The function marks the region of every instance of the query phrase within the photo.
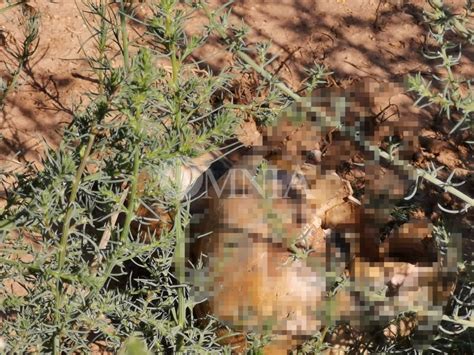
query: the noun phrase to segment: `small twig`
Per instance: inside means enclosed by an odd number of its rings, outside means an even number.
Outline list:
[[[397,115],[398,119],[400,117],[400,113],[399,110],[398,105],[392,104],[389,100],[389,104],[386,106],[379,112],[375,115],[374,119],[376,120],[381,116],[383,117],[376,123],[381,124],[383,123],[392,117],[392,116]],[[396,108],[396,112],[393,113],[387,117],[384,117],[385,112],[392,106]]]
[[[456,323],[462,325],[466,327],[474,328],[474,321],[467,320],[459,318],[455,318],[445,315],[443,315],[442,318],[443,321],[447,321],[452,323]]]
[[[290,52],[287,56],[280,64],[276,70],[275,69],[274,75],[277,75],[283,67],[283,66],[287,66],[288,69],[287,63],[294,55],[294,54],[300,50],[301,50],[301,47],[297,47],[297,48]]]
[[[110,239],[111,233],[114,228],[117,221],[119,215],[121,211],[119,209],[115,211],[114,211],[110,219],[110,224],[107,225],[105,230],[101,238],[99,245],[99,249],[102,250],[106,249],[107,246]],[[118,206],[123,206],[128,195],[129,187],[127,187],[122,193]]]
[[[372,24],[372,27],[375,29],[377,29],[377,23],[379,19],[379,12],[381,5],[385,4],[385,0],[379,0],[379,2],[376,9],[375,14],[375,18]]]
[[[379,79],[371,74],[370,72],[362,69],[353,63],[350,62],[346,60],[344,60],[345,63],[350,65],[356,69],[364,73],[365,74],[367,74],[367,76],[373,79],[379,83],[380,83],[380,79]]]

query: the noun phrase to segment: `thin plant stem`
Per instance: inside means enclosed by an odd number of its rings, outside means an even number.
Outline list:
[[[175,220],[176,244],[175,249],[175,259],[176,275],[180,286],[178,289],[178,324],[181,330],[184,328],[186,321],[185,296],[184,281],[185,283],[185,247],[184,232],[181,223],[181,210],[182,206],[178,197],[178,205],[176,209],[177,213],[177,217]],[[170,45],[170,51],[172,71],[172,77],[171,82],[174,94],[174,123],[179,133],[181,130],[181,101],[179,91],[179,76],[181,64],[178,59],[176,43],[173,41]],[[166,19],[166,30],[168,38],[172,36],[171,30],[172,22],[172,11],[168,11]],[[181,189],[181,172],[179,164],[176,168],[177,183],[178,189]],[[177,340],[176,351],[179,353],[183,344],[183,337],[178,335]]]
[[[100,21],[100,26],[98,48],[99,53],[98,60],[102,66],[106,58],[105,52],[107,47],[108,31],[108,24],[105,18],[106,6],[104,0],[101,0],[99,9],[101,10],[100,16],[101,20]],[[103,71],[99,69],[97,75],[98,73],[99,87],[99,94],[103,96],[104,90],[104,75]]]
[[[92,132],[89,136],[88,142],[82,158],[78,169],[75,176],[70,194],[68,200],[68,205],[64,219],[63,224],[60,243],[59,247],[58,266],[58,271],[61,271],[64,265],[67,247],[67,242],[70,231],[70,226],[72,215],[74,211],[74,202],[76,198],[85,168],[95,140],[96,134]]]
[[[75,176],[70,194],[68,200],[68,204],[64,218],[59,247],[57,272],[61,273],[65,260],[67,248],[67,243],[71,225],[70,225],[74,209],[74,202],[76,198],[85,168],[87,162],[93,146],[96,137],[95,133],[91,133],[89,136],[88,142]],[[56,282],[57,286],[54,291],[55,295],[55,317],[57,327],[60,323],[60,312],[63,296],[63,285],[60,279]],[[59,327],[53,339],[53,354],[61,354],[60,345],[60,341],[62,330],[62,326]]]
[[[172,76],[171,82],[174,94],[174,119],[175,125],[180,132],[181,129],[181,111],[180,107],[179,86],[179,81],[180,63],[178,59],[177,52],[177,47],[175,42],[171,41],[169,48],[170,56],[171,58]],[[166,23],[165,27],[166,31],[166,35],[168,38],[172,38],[172,27],[173,19],[172,14],[173,14],[172,10],[169,10],[166,17]]]
[[[178,324],[181,330],[184,328],[186,321],[185,294],[184,284],[185,280],[185,239],[180,217],[182,205],[178,202],[177,211],[177,217],[175,221],[176,244],[175,249],[175,258],[176,276],[180,285],[178,289]],[[183,337],[179,334],[177,340],[176,351],[179,353],[183,344]],[[180,181],[181,171],[179,166],[177,166],[176,171],[179,187],[180,189]]]
[[[65,282],[77,282],[79,279],[77,275],[54,271],[54,270],[47,268],[46,269],[40,265],[34,264],[28,264],[23,262],[0,257],[0,263],[3,264],[16,266],[21,269],[22,268],[27,270],[32,273],[41,273],[43,272],[53,277],[61,280]]]
[[[15,87],[20,74],[24,67],[25,62],[21,57],[20,60],[16,69],[12,76],[13,77],[9,80],[5,90],[2,91],[0,95],[0,108],[4,107],[6,97],[7,97],[11,90]]]
[[[474,206],[474,199],[463,193],[454,187],[452,186],[445,186],[445,183],[437,178],[426,171],[422,169],[416,169],[417,172],[419,176],[435,185],[440,187],[442,188],[447,192],[457,197],[463,201],[470,206]],[[397,165],[399,164],[398,162]]]
[[[37,41],[38,37],[39,20],[39,16],[36,12],[34,15],[28,15],[25,26],[26,29],[25,38],[23,42],[21,51],[18,53],[10,53],[18,60],[18,64],[15,70],[12,74],[12,78],[8,82],[6,87],[0,94],[0,108],[4,107],[5,100],[7,96],[10,92],[16,85],[18,80],[21,73],[28,64],[31,56],[35,53],[39,42]],[[24,2],[20,2],[14,5],[22,4]]]
[[[126,216],[123,228],[120,236],[120,240],[123,244],[127,239],[129,234],[131,222],[134,216],[135,204],[136,204],[138,185],[138,180],[140,165],[140,151],[138,143],[134,149],[134,160],[132,177],[131,182],[131,187],[127,209]]]
[[[258,73],[263,77],[270,82],[274,80],[274,77],[267,71],[256,63],[252,58],[242,51],[238,50],[236,53],[238,56],[240,58],[251,67]],[[228,37],[225,31],[219,24],[215,22],[213,13],[209,9],[207,5],[203,3],[202,5],[206,15],[216,26],[216,29],[218,33],[222,38],[227,39]],[[278,88],[284,93],[294,100],[296,101],[301,99],[301,97],[295,93],[282,82],[276,82],[275,85]]]
[[[127,29],[126,18],[124,2],[123,0],[120,0],[120,9],[119,13],[120,19],[120,27],[122,43],[122,47],[124,62],[125,71],[128,72],[129,70],[129,52],[128,45],[129,43]]]

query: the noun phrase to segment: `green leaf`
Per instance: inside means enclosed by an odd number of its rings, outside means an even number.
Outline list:
[[[145,342],[142,338],[132,335],[125,341],[122,348],[119,353],[121,355],[142,355],[151,354]]]

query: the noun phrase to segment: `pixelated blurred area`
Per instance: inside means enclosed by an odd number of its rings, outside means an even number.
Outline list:
[[[367,340],[368,330],[380,329],[384,341],[407,336],[416,328],[416,340],[427,345],[442,317],[442,308],[454,278],[456,249],[449,260],[439,259],[432,235],[432,220],[436,220],[435,199],[431,191],[423,192],[417,201],[408,203],[403,199],[413,182],[408,170],[392,168],[388,165],[370,163],[374,158],[373,152],[364,152],[364,145],[383,146],[384,139],[395,134],[403,141],[398,154],[416,165],[414,150],[420,149],[419,136],[422,122],[408,117],[424,113],[412,106],[413,102],[404,92],[402,83],[381,84],[373,80],[364,80],[348,88],[325,88],[314,92],[289,108],[281,118],[262,133],[261,144],[248,149],[216,183],[200,203],[200,211],[194,215],[190,236],[190,252],[193,265],[202,264],[202,270],[193,270],[191,282],[196,288],[196,297],[208,300],[197,307],[199,315],[212,314],[229,327],[240,332],[269,333],[274,340],[264,348],[271,353],[285,353],[324,326],[350,324],[355,333],[349,337],[346,329],[327,337],[336,345],[355,348]],[[396,316],[408,310],[418,314],[400,318]],[[350,139],[354,130],[358,130],[359,140]]]

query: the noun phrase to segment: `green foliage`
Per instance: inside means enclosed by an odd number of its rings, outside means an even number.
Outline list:
[[[469,21],[472,11],[471,1],[466,1],[465,14],[455,14],[439,0],[430,0],[430,4],[433,10],[425,12],[425,20],[430,29],[430,34],[437,44],[437,49],[424,54],[427,59],[440,61],[438,66],[444,70],[444,77],[433,75],[436,85],[431,81],[426,81],[419,73],[415,76],[410,76],[408,81],[410,90],[415,92],[419,97],[416,104],[423,102],[422,107],[434,104],[439,107],[440,115],[445,114],[448,119],[454,121],[450,133],[451,135],[458,130],[472,129],[472,114],[474,110],[474,101],[470,78],[466,79],[455,75],[452,68],[460,63],[462,55],[462,47],[474,44],[474,29]],[[438,89],[432,89],[433,85]]]
[[[1,13],[10,9],[18,5],[21,5],[22,16],[20,20],[23,32],[23,38],[21,41],[21,45],[16,45],[16,48],[11,49],[6,46],[5,49],[15,63],[15,68],[11,68],[4,60],[4,64],[7,68],[11,77],[6,81],[2,79],[0,83],[0,109],[5,104],[5,100],[9,92],[15,88],[22,72],[28,65],[30,60],[35,53],[39,42],[40,14],[28,7],[28,6],[25,2],[21,1],[8,6],[0,10]]]
[[[146,343],[141,338],[134,336],[130,336],[125,342],[123,347],[119,353],[121,355],[150,355],[152,354],[148,351]]]
[[[419,99],[415,102],[423,106],[433,106],[438,112],[439,123],[445,117],[450,123],[448,138],[457,139],[472,148],[472,144],[474,100],[472,86],[472,78],[464,78],[456,74],[453,67],[460,64],[463,55],[462,50],[474,44],[474,30],[472,26],[472,0],[466,0],[463,13],[456,13],[440,0],[429,0],[430,10],[424,13],[425,21],[429,28],[429,32],[436,45],[431,52],[425,53],[425,57],[431,60],[437,60],[441,69],[441,74],[432,75],[434,80],[428,81],[419,74],[409,77],[408,81],[410,90],[415,92]],[[467,294],[472,294],[472,273],[459,268],[457,281],[442,321],[438,328],[438,334],[429,351],[435,353],[462,353],[472,351],[472,338],[472,327],[466,326],[466,319],[470,319],[472,312],[472,307],[467,299]],[[434,226],[432,235],[439,251],[440,255],[445,256],[448,251],[448,247],[453,239],[443,216]],[[458,210],[452,210],[444,207],[438,203],[440,210],[450,215],[463,214],[474,205],[471,198],[461,193],[456,195],[465,201],[464,207]],[[445,182],[437,185],[447,191],[453,192],[455,188],[462,185],[467,181],[453,182],[455,171],[451,171]],[[436,167],[432,161],[428,174],[435,177],[446,167]],[[459,260],[459,264],[465,268],[465,263],[470,264],[470,260],[463,261]]]
[[[263,76],[252,102],[235,104],[230,93],[236,75],[260,69],[255,63],[249,66],[243,62],[216,74],[202,68],[192,58],[193,53],[209,40],[213,32],[226,33],[226,5],[211,16],[208,24],[200,35],[189,36],[184,30],[187,20],[204,4],[193,2],[188,7],[169,0],[151,6],[152,16],[140,22],[147,28],[139,46],[129,39],[127,21],[139,21],[133,17],[133,7],[121,1],[119,8],[102,1],[85,0],[88,15],[83,17],[96,51],[83,53],[99,83],[96,89],[88,94],[88,105],[75,109],[73,122],[64,130],[63,140],[56,149],[46,148],[40,171],[28,165],[22,173],[2,172],[17,181],[8,194],[7,205],[0,213],[0,278],[4,281],[0,288],[0,311],[4,315],[0,336],[10,353],[36,352],[88,352],[93,345],[103,350],[126,353],[161,352],[165,351],[203,353],[229,351],[218,344],[215,332],[216,321],[210,320],[206,327],[198,327],[192,313],[194,304],[188,296],[188,288],[184,283],[184,230],[189,220],[189,203],[178,178],[183,163],[206,152],[220,149],[233,135],[243,116],[253,115],[260,122],[272,121],[293,100],[280,93],[276,79]],[[21,71],[34,51],[38,36],[38,16],[27,17],[26,39],[16,56]],[[253,51],[245,46],[245,30],[233,27],[224,43],[232,52]],[[172,228],[155,229],[150,226],[164,221],[164,215],[174,215]],[[256,56],[268,63],[268,45],[255,49]],[[150,216],[136,215],[139,205],[152,212]],[[111,64],[118,47],[123,64]],[[137,235],[136,230],[148,233],[149,240],[145,241]]]
[[[314,68],[306,69],[306,73],[308,74],[308,78],[305,84],[307,94],[310,94],[312,90],[327,83],[327,77],[333,73],[328,70],[324,65],[319,64],[315,64]]]
[[[324,341],[325,337],[328,332],[328,328],[325,328],[323,332],[316,332],[312,337],[302,344],[301,348],[299,352],[301,354],[316,354],[321,353],[326,350],[330,349],[330,345]]]
[[[189,13],[177,9],[175,2],[166,1],[154,7],[153,16],[147,20],[150,31],[145,35],[150,47],[129,48],[126,27],[121,26],[121,13],[103,3],[89,2],[89,11],[96,19],[88,22],[97,51],[86,55],[100,82],[97,92],[90,94],[90,104],[76,112],[58,149],[47,149],[41,171],[28,170],[16,176],[16,188],[9,192],[8,203],[1,215],[0,277],[4,282],[0,291],[0,309],[5,318],[2,322],[1,335],[9,352],[88,352],[92,343],[111,351],[118,351],[129,336],[138,332],[150,351],[158,353],[166,350],[207,352],[218,348],[212,324],[204,329],[197,328],[190,314],[193,304],[186,298],[187,288],[170,271],[175,260],[175,270],[180,267],[174,254],[178,244],[185,242],[177,239],[187,222],[187,201],[181,202],[181,186],[165,176],[166,172],[188,159],[218,148],[226,140],[232,137],[239,120],[238,111],[214,104],[217,92],[229,90],[231,76],[226,72],[216,75],[200,70],[195,63],[186,60],[207,37],[189,39],[183,30],[184,22]],[[131,224],[138,224],[143,231],[152,222],[158,222],[162,216],[144,219],[136,214],[139,204],[153,211],[161,210],[177,214],[178,223],[169,231],[150,230],[151,241],[145,243],[132,233]],[[113,66],[111,49],[114,45],[121,49],[124,65]],[[139,345],[138,340],[128,339],[124,353],[134,353]],[[157,61],[164,58],[171,64],[171,73]],[[104,247],[100,247],[109,229],[110,235]],[[15,293],[7,286],[8,282],[15,282]],[[146,173],[147,179],[141,182],[139,173]],[[139,181],[145,185],[142,194],[138,188]]]
[[[247,354],[252,355],[263,355],[263,350],[264,346],[270,343],[272,339],[271,335],[267,334],[261,335],[253,333],[248,333],[247,336],[247,340],[249,344],[247,348]]]

